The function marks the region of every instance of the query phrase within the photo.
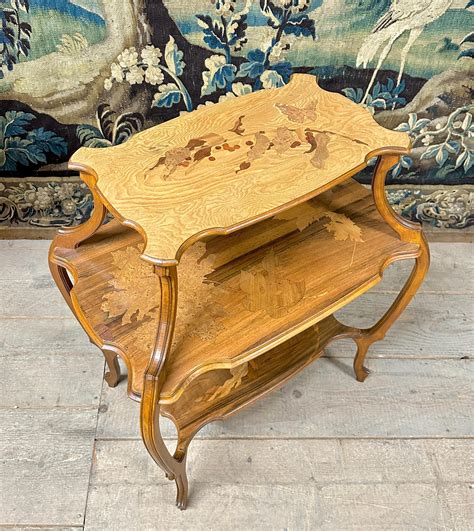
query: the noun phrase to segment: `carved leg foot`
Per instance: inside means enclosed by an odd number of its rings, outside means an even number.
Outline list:
[[[357,347],[358,347],[353,366],[354,366],[354,369],[357,381],[362,382],[366,379],[370,372],[364,365],[364,363],[368,348],[370,344],[361,340],[356,339]]]
[[[176,477],[177,495],[176,502],[176,506],[181,510],[185,510],[187,505],[188,491],[188,482],[186,472],[183,468],[183,471]]]
[[[112,351],[103,351],[107,366],[109,370],[106,373],[104,377],[105,380],[110,387],[116,387],[121,379],[121,372],[117,354]]]

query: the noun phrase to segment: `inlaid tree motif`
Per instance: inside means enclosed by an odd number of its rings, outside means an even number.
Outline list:
[[[290,312],[292,307],[296,305],[304,296],[305,292],[305,285],[304,281],[294,281],[283,276],[276,256],[273,247],[257,266],[247,270],[242,270],[240,276],[240,289],[248,295],[244,301],[244,305],[248,310],[253,312],[262,311],[274,318],[282,317]]]

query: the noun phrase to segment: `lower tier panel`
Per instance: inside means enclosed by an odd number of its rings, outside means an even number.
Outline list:
[[[417,257],[418,245],[400,241],[397,234],[383,221],[373,202],[371,192],[351,179],[335,188],[278,215],[227,236],[197,242],[186,251],[178,268],[178,304],[176,328],[165,382],[161,391],[160,404],[170,405],[180,399],[183,390],[211,371],[226,374],[242,365],[251,373],[251,362],[324,319],[380,281],[385,267],[394,260]],[[90,326],[96,343],[101,347],[112,346],[127,362],[129,374],[129,395],[140,400],[144,373],[152,352],[158,325],[160,294],[159,279],[150,263],[141,258],[142,240],[138,233],[114,220],[100,228],[97,233],[74,249],[55,248],[55,258],[72,272],[76,280],[71,294],[83,320]]]
[[[182,437],[192,437],[197,430],[211,421],[224,418],[246,406],[280,386],[312,362],[323,355],[325,346],[333,339],[345,332],[346,327],[330,316],[271,350],[233,369],[215,370],[207,372],[195,379],[187,388],[177,402],[162,405],[161,414],[171,419],[176,425]]]

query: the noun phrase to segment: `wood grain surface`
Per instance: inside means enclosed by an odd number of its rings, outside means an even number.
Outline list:
[[[11,396],[3,408],[0,468],[5,492],[0,519],[0,526],[22,529],[133,529],[147,527],[211,529],[217,520],[222,531],[262,522],[261,528],[359,529],[373,528],[470,529],[474,520],[472,440],[472,360],[458,358],[472,356],[472,312],[471,283],[472,246],[462,243],[432,243],[432,266],[419,293],[385,338],[370,351],[368,363],[374,374],[362,385],[353,379],[347,341],[334,342],[331,350],[335,360],[321,359],[275,393],[232,418],[203,427],[190,449],[188,463],[193,478],[189,510],[182,515],[171,504],[174,486],[164,478],[144,449],[137,424],[139,405],[126,397],[125,382],[115,389],[103,386],[97,435],[95,431],[95,413],[90,419],[90,430],[80,417],[98,409],[96,400],[88,401],[101,393],[101,379],[92,377],[93,356],[100,357],[62,300],[54,296],[45,261],[48,242],[15,242],[11,247],[0,249],[0,299],[0,350],[11,359],[5,366],[4,383]],[[344,321],[361,326],[389,305],[410,264],[407,260],[387,269],[382,282],[358,301],[348,306]],[[176,432],[170,428],[163,435],[174,440]],[[91,466],[93,439],[97,439]],[[380,354],[393,359],[372,359]]]
[[[348,178],[364,167],[369,158],[382,154],[407,152],[410,142],[407,134],[388,130],[378,125],[368,112],[341,95],[321,90],[313,76],[296,74],[285,87],[257,92],[234,100],[203,108],[137,134],[125,144],[102,150],[82,147],[71,159],[70,168],[84,171],[84,178],[118,219],[134,225],[141,233],[145,241],[143,256],[156,263],[169,265],[177,262],[188,244],[208,233],[226,234],[247,224],[269,217],[293,204],[301,202]]]
[[[94,343],[103,351],[108,368],[105,379],[112,388],[121,380],[120,355],[128,366],[128,395],[140,401],[140,432],[149,455],[177,487],[176,506],[183,511],[188,502],[187,453],[191,440],[206,423],[229,416],[272,391],[323,354],[323,348],[332,340],[352,338],[358,347],[353,364],[356,380],[364,382],[370,370],[363,364],[370,345],[382,339],[416,293],[429,267],[429,249],[420,227],[396,214],[386,200],[385,177],[409,147],[409,135],[382,130],[365,111],[340,96],[320,90],[311,76],[296,76],[288,86],[188,115],[136,136],[127,144],[103,153],[82,148],[71,161],[93,193],[95,208],[88,222],[74,229],[61,229],[50,247],[49,268],[68,305]],[[380,282],[385,268],[396,260],[415,259],[413,270],[392,305],[373,326],[363,329],[342,325],[332,314]],[[371,193],[350,178],[377,156]],[[173,419],[179,437],[173,453],[164,441],[159,416]],[[107,211],[115,220],[106,222]]]
[[[231,368],[252,359],[326,317],[381,280],[382,271],[392,258],[415,256],[418,248],[415,244],[401,242],[378,214],[368,191],[352,179],[312,200],[227,237],[215,237],[205,243],[197,242],[185,253],[178,269],[179,287],[177,324],[167,378],[161,391],[161,401],[170,403],[178,399],[185,386],[206,370]],[[159,308],[159,279],[153,272],[153,266],[139,258],[143,245],[139,233],[112,221],[76,249],[56,248],[55,253],[58,258],[71,264],[76,271],[78,279],[71,293],[100,340],[119,349],[128,365],[130,395],[140,398],[144,373],[152,351]]]

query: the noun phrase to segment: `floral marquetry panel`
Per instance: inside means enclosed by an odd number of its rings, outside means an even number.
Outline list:
[[[341,298],[346,302],[355,296],[352,281],[360,289],[367,289],[381,278],[381,268],[391,254],[415,252],[415,246],[408,243],[401,244],[391,229],[383,223],[365,188],[350,180],[330,190],[255,225],[251,225],[228,236],[217,236],[194,244],[184,252],[178,268],[178,308],[168,376],[161,391],[161,402],[169,404],[178,400],[183,389],[195,379],[212,368],[231,370],[223,388],[230,391],[247,375],[247,369],[236,369],[242,364],[250,362],[271,344],[278,345],[280,337],[285,337],[321,320],[337,307]],[[131,386],[134,396],[140,396],[143,374],[156,338],[159,295],[158,277],[153,277],[153,266],[140,257],[143,244],[135,231],[113,222],[100,230],[118,234],[107,238],[109,249],[115,238],[121,242],[100,260],[99,243],[91,242],[96,265],[92,283],[89,270],[82,273],[89,279],[88,285],[78,290],[79,300],[102,336],[111,339],[123,350],[132,368]],[[208,399],[213,401],[224,393],[220,385],[210,390]],[[351,281],[349,274],[358,277]]]
[[[90,183],[118,218],[133,223],[145,238],[144,256],[157,263],[176,264],[188,243],[208,233],[224,234],[272,215],[292,204],[297,204],[348,178],[366,165],[369,158],[384,152],[406,153],[410,142],[407,134],[387,130],[377,124],[369,113],[342,96],[320,89],[311,75],[295,75],[287,86],[269,91],[256,93],[212,107],[204,108],[138,134],[125,144],[105,150],[82,148],[73,156],[70,167],[90,175]],[[331,219],[332,230],[337,231],[342,222]]]

